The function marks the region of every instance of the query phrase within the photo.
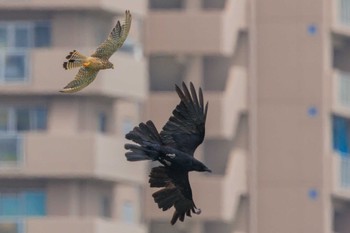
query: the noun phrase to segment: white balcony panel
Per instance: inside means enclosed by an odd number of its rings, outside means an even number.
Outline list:
[[[146,171],[146,163],[131,163],[126,160],[124,146],[125,141],[121,138],[96,134],[81,134],[77,135],[41,133],[28,133],[23,135],[23,160],[20,166],[16,166],[0,168],[0,177],[19,177],[23,176],[30,177],[43,177],[64,178],[81,177],[98,178],[116,181],[124,181],[142,183],[144,182]],[[133,176],[130,176],[130,170],[133,170]]]

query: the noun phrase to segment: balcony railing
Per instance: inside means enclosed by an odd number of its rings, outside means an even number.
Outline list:
[[[17,218],[12,219],[8,218],[10,219],[0,219],[0,232],[3,233],[25,233],[25,225],[23,219],[15,219]]]
[[[350,191],[350,156],[340,156],[340,171],[339,169],[340,175],[340,185],[342,188],[349,189]]]
[[[22,163],[23,159],[23,139],[21,135],[13,134],[0,134],[0,168],[19,166]]]
[[[350,26],[350,1],[348,0],[337,0],[338,3],[337,8],[338,14],[337,14],[339,22],[343,25],[348,26]]]
[[[343,197],[349,199],[350,197],[350,155],[346,154],[342,154],[338,152],[334,152],[332,156],[332,163],[333,185],[333,194],[337,196]]]
[[[350,0],[334,0],[332,1],[333,5],[333,11],[332,9],[333,17],[333,31],[342,34],[349,36],[350,34]]]
[[[345,116],[350,116],[350,73],[342,71],[336,70],[333,72],[332,83],[332,109],[334,113]]]

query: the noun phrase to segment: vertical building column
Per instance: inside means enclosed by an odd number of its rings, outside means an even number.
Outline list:
[[[57,216],[78,216],[83,213],[81,213],[81,199],[79,183],[74,181],[50,181],[47,186],[47,211],[48,215]]]
[[[67,134],[72,133],[76,133],[79,127],[79,103],[77,99],[72,97],[70,98],[59,98],[55,99],[50,106],[48,121],[48,131],[56,133],[63,133]]]
[[[254,37],[251,41],[251,61],[250,92],[251,97],[250,108],[251,151],[250,166],[251,175],[256,177],[250,178],[251,186],[251,213],[255,213],[253,217],[255,222],[251,221],[253,232],[265,233],[278,232],[290,233],[297,232],[303,233],[312,232],[326,233],[332,231],[329,222],[330,204],[331,200],[326,166],[329,149],[329,124],[330,108],[328,104],[330,55],[329,26],[327,22],[327,12],[329,8],[325,7],[326,0],[322,0],[311,3],[303,0],[285,1],[283,5],[279,1],[259,0],[252,0],[251,4],[254,13],[251,17],[249,36]]]
[[[186,74],[184,79],[185,83],[187,83],[191,82],[195,85],[196,89],[200,86],[203,88],[203,64],[202,57],[200,56],[192,56],[188,58]]]
[[[112,218],[119,221],[138,223],[140,222],[141,216],[140,195],[139,190],[137,186],[121,184],[117,184],[114,188],[113,193],[113,199]]]

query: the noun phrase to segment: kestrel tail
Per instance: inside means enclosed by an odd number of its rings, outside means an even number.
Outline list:
[[[108,37],[104,42],[100,44],[94,53],[90,56],[86,56],[75,50],[69,53],[66,57],[67,61],[63,63],[63,68],[67,70],[70,69],[80,67],[78,72],[74,79],[65,86],[60,92],[65,93],[72,93],[80,91],[94,81],[96,77],[98,72],[103,69],[112,69],[114,68],[113,64],[108,59],[122,46],[126,39],[129,33],[131,24],[132,18],[130,11],[126,9],[124,22],[122,26],[119,20],[114,28],[113,28]]]

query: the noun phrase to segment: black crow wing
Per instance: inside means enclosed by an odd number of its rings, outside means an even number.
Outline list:
[[[152,168],[149,178],[150,187],[163,187],[152,195],[159,208],[165,211],[174,206],[175,211],[171,220],[171,225],[175,224],[177,220],[184,221],[185,215],[191,217],[191,212],[196,214],[200,214],[200,209],[197,209],[194,203],[192,196],[192,192],[189,181],[188,176],[188,172],[186,171],[170,169],[169,167],[160,166]]]
[[[197,147],[202,143],[205,135],[205,125],[208,107],[208,102],[204,107],[203,95],[202,90],[203,89],[199,88],[199,95],[197,98],[197,94],[192,82],[190,84],[190,92],[185,84],[186,83],[182,83],[183,91],[175,84],[176,91],[181,100],[181,101],[172,112],[173,115],[171,116],[163,128],[160,134],[164,144],[172,146],[182,151],[192,155]]]

